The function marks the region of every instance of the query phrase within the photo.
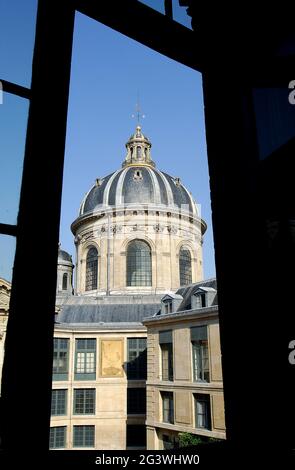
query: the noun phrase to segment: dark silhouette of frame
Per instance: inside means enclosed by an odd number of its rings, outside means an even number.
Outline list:
[[[268,20],[256,10],[246,7],[241,11],[223,5],[205,7],[198,2],[179,0],[192,17],[193,32],[173,21],[171,2],[165,1],[166,17],[135,0],[120,2],[84,0],[39,0],[31,89],[2,80],[4,91],[30,99],[30,104],[21,193],[17,226],[0,224],[0,233],[17,237],[3,375],[1,403],[1,440],[2,448],[33,457],[36,451],[48,452],[50,412],[53,333],[56,285],[56,272],[66,126],[74,20],[76,10],[201,73],[203,77],[206,127],[218,289],[227,436],[230,450],[268,445],[274,440],[277,447],[288,449],[294,447],[293,425],[295,421],[293,398],[294,369],[288,362],[288,344],[295,336],[292,292],[294,288],[294,199],[293,188],[295,136],[276,148],[267,158],[261,158],[257,128],[258,114],[253,101],[253,90],[257,88],[267,90],[278,87],[285,89],[294,77],[295,34],[291,11],[268,6]],[[43,276],[36,276],[33,261],[36,255],[42,258]],[[265,109],[260,109],[260,121],[266,122],[269,116]]]

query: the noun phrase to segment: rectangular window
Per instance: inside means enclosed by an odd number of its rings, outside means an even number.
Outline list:
[[[52,390],[51,403],[51,414],[52,416],[65,415],[67,414],[66,410],[67,402],[67,390],[65,389],[55,389],[57,390]]]
[[[126,445],[127,449],[130,448],[134,447],[145,448],[146,446],[146,429],[145,425],[127,425],[127,435],[126,437],[127,441]]]
[[[128,388],[127,391],[127,414],[146,414],[146,389],[144,388]]]
[[[165,305],[165,313],[167,314],[172,313],[172,302],[166,302]]]
[[[171,392],[161,392],[162,402],[162,418],[163,422],[174,424],[174,412],[173,393]]]
[[[75,366],[75,380],[94,380],[96,377],[96,339],[76,339]]]
[[[66,444],[66,426],[61,426],[57,427],[51,427],[50,430],[50,441],[49,445],[50,449],[52,449],[65,448]]]
[[[69,340],[65,338],[54,338],[53,366],[53,380],[68,380],[68,373],[69,351]]]
[[[95,389],[74,389],[74,402],[73,413],[76,414],[95,414]]]
[[[210,399],[210,395],[204,394],[198,394],[200,395],[195,395],[195,409],[196,427],[210,430],[211,428],[211,422]]]
[[[146,380],[147,374],[147,342],[146,338],[128,338],[127,342],[128,348],[127,376],[128,380],[132,380],[141,379]]]
[[[209,365],[208,335],[207,334],[207,326],[191,327],[192,352],[193,356],[193,367],[194,381],[206,382],[210,382]]]
[[[162,380],[169,381],[173,381],[173,348],[172,335],[172,331],[164,331],[159,333],[159,340],[161,351],[162,373]]]
[[[202,293],[195,296],[196,300],[196,308],[202,308],[206,307],[206,293]]]
[[[74,426],[73,431],[73,447],[94,447],[95,441],[95,426],[91,425],[88,425],[84,426]]]

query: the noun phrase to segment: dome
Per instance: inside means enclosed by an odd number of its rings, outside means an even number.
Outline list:
[[[65,251],[60,249],[60,247],[59,246],[58,255],[58,264],[65,262],[68,262],[72,264],[72,256],[68,253]]]
[[[120,169],[102,178],[98,178],[93,186],[83,199],[80,208],[79,217],[102,209],[108,206],[112,206],[146,204],[177,210],[181,209],[194,215],[198,215],[196,204],[190,193],[181,182],[179,178],[170,175],[156,169],[150,153],[151,143],[147,137],[142,134],[140,126],[137,126],[135,134],[132,135],[126,144],[127,154],[122,166]]]

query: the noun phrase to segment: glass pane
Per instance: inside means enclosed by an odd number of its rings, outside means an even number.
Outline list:
[[[0,183],[0,223],[16,224],[18,211],[20,190],[22,173],[28,114],[29,101],[7,93],[3,93],[3,102],[0,106],[0,152],[1,160]]]
[[[31,76],[31,72],[35,34],[36,17],[37,7],[37,0],[1,0],[0,5],[0,79],[7,80],[30,88]]]

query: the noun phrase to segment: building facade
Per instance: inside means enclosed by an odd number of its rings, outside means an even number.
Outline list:
[[[0,278],[0,393],[1,395],[1,390],[2,372],[4,356],[5,346],[6,329],[7,325],[9,311],[9,307],[11,287],[11,283],[3,278]]]
[[[176,291],[180,285],[188,285],[203,279],[202,252],[202,241],[206,228],[205,222],[200,218],[198,208],[192,196],[179,179],[157,169],[151,155],[151,143],[138,126],[126,144],[126,155],[121,168],[106,177],[96,178],[95,183],[82,200],[78,216],[71,226],[76,248],[75,281],[74,294],[72,289],[73,265],[71,256],[59,248],[54,344],[52,408],[50,439],[50,449],[83,449],[87,448],[106,449],[146,448],[146,374],[147,334],[143,319],[154,315],[161,307],[161,299],[167,291]]]
[[[145,319],[143,323],[147,328],[148,371],[147,376],[147,449],[167,449],[179,446],[179,433],[189,433],[206,440],[210,438],[225,439],[225,425],[222,375],[216,283],[216,280],[207,280],[178,290],[176,294],[168,293],[162,298],[160,311],[151,318]]]

